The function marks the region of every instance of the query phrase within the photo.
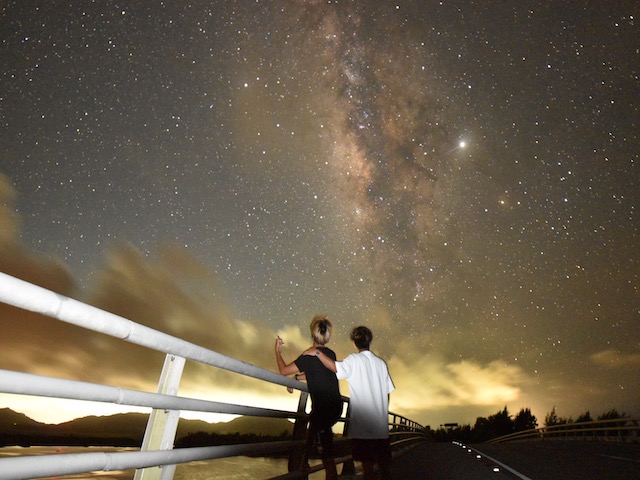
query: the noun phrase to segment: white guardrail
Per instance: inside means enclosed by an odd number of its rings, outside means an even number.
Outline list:
[[[263,456],[290,453],[289,465],[300,465],[291,456],[301,454],[307,418],[305,411],[308,395],[307,384],[207,349],[37,286],[0,272],[0,302],[98,332],[166,354],[164,366],[158,385],[158,393],[153,393],[0,369],[0,393],[6,393],[112,403],[122,405],[152,408],[140,451],[75,453],[71,454],[35,455],[0,458],[0,477],[5,480],[27,479],[101,471],[136,469],[135,480],[172,480],[176,464],[243,455]],[[193,361],[271,383],[300,390],[298,411],[277,410],[176,396],[185,360]],[[288,441],[173,449],[180,411],[192,411],[264,417],[295,419],[293,439]],[[394,445],[399,446],[425,438],[425,430],[421,425],[397,414],[390,413],[390,430]],[[305,471],[295,470],[276,478],[305,478],[307,473],[322,470],[322,464]],[[343,471],[353,471],[353,463],[349,455],[335,460],[344,464]],[[341,418],[346,431],[347,418]]]
[[[501,443],[528,440],[572,440],[599,441],[621,443],[640,443],[640,417],[621,417],[614,419],[606,419],[583,422],[571,422],[517,432],[491,439],[486,443]]]

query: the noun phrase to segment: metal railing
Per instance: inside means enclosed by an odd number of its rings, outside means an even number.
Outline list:
[[[640,443],[640,417],[626,417],[614,419],[598,420],[586,422],[573,422],[533,429],[517,432],[492,439],[486,443],[498,443],[514,441],[559,439],[572,440],[589,440],[625,443]]]
[[[0,471],[4,480],[27,479],[101,471],[136,469],[135,480],[172,480],[176,464],[244,455],[263,456],[289,454],[289,473],[276,478],[305,478],[307,474],[323,469],[321,464],[307,469],[299,463],[304,450],[304,438],[308,417],[306,410],[308,391],[306,384],[224,355],[56,293],[0,272],[0,302],[98,332],[166,354],[164,365],[156,393],[133,390],[112,386],[6,370],[0,370],[0,393],[5,393],[110,403],[135,407],[147,407],[152,408],[140,451],[75,453],[71,454],[35,455],[0,458]],[[274,384],[293,388],[301,392],[297,411],[278,410],[177,396],[177,391],[186,359]],[[296,420],[291,441],[285,441],[173,449],[180,411],[218,413]],[[426,438],[427,432],[422,426],[398,414],[390,413],[390,433],[395,449]],[[352,459],[348,454],[335,462],[344,464],[343,472],[353,471]],[[347,415],[339,420],[347,429],[349,412],[347,407]]]

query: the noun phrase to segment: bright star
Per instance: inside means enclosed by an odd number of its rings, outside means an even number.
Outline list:
[[[455,151],[461,149],[463,149],[467,146],[466,141],[462,140],[460,141],[459,141],[457,145],[450,149],[447,153],[448,154],[450,154]]]

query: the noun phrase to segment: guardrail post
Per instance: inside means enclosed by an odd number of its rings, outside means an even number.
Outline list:
[[[348,457],[350,458],[343,463],[342,471],[341,475],[355,475],[355,464],[352,458]],[[343,433],[343,437],[346,438],[348,437],[349,429],[351,414],[351,404],[349,401],[347,408],[346,417],[346,421],[344,422]]]
[[[307,401],[309,395],[308,392],[301,391],[299,401],[296,418],[292,435],[292,440],[297,441],[302,441],[302,444],[296,444],[292,449],[288,461],[288,472],[302,471],[304,466],[304,468],[308,468],[308,457],[306,441],[306,435],[308,419],[305,413]]]
[[[151,450],[169,450],[173,449],[177,427],[180,416],[180,410],[153,409],[149,417],[142,445],[140,451]],[[167,353],[159,382],[157,393],[176,396],[185,362],[185,358]],[[167,465],[163,467],[152,467],[136,470],[133,480],[172,480],[176,465]]]

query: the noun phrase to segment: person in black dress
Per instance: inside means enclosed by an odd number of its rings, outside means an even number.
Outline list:
[[[286,364],[282,357],[281,352],[284,341],[278,336],[275,345],[275,353],[279,371],[283,375],[295,374],[296,379],[307,381],[312,407],[309,428],[307,432],[307,458],[312,444],[317,438],[321,447],[321,456],[327,480],[337,479],[337,471],[334,460],[333,449],[333,436],[332,427],[339,419],[343,408],[343,404],[339,389],[338,381],[335,373],[324,367],[318,358],[302,354],[290,364]],[[319,315],[314,317],[310,325],[311,337],[313,341],[313,347],[321,349],[323,353],[336,361],[336,354],[325,346],[330,340],[332,331],[332,322],[324,316]],[[307,459],[302,463],[307,464]]]

